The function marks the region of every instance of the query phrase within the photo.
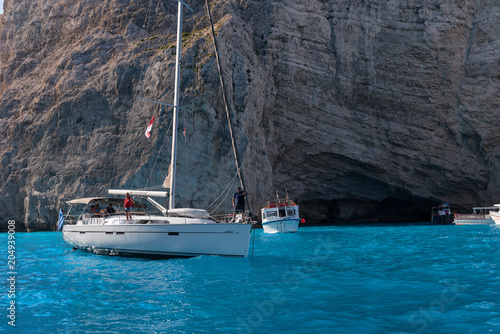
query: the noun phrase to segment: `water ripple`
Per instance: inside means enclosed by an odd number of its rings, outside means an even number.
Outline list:
[[[191,259],[147,260],[94,255],[78,251],[70,252],[60,233],[18,233],[17,326],[22,332],[73,333],[283,333],[475,333],[498,332],[500,328],[500,269],[500,229],[495,226],[365,226],[361,227],[319,227],[301,228],[297,234],[269,235],[256,231],[254,257],[243,259],[203,256]],[[9,329],[3,320],[0,331]],[[0,296],[3,304],[8,302],[6,296]]]

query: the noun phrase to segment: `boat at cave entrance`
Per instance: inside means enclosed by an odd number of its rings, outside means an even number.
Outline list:
[[[494,206],[492,207],[474,207],[471,214],[462,214],[456,213],[454,219],[455,225],[484,225],[482,224],[491,225],[496,224],[492,217],[492,213],[498,212],[500,210],[500,206]]]
[[[87,212],[72,216],[69,211],[65,218],[67,222],[73,220],[73,224],[63,224],[62,231],[64,240],[74,248],[100,254],[146,257],[192,257],[202,255],[213,255],[237,257],[247,257],[249,249],[252,224],[245,222],[233,223],[222,220],[216,221],[205,209],[175,208],[175,166],[177,146],[177,116],[179,101],[179,86],[182,27],[182,11],[184,2],[178,1],[178,13],[176,67],[172,133],[172,156],[169,173],[164,184],[164,188],[169,178],[169,191],[109,190],[109,195],[124,195],[128,193],[137,199],[144,198],[161,213],[153,215],[147,211],[144,205],[132,207],[131,218],[127,220],[124,212],[107,213],[106,209],[88,213],[88,205],[95,205],[123,207],[123,200],[112,197],[101,197],[81,198],[69,201],[70,212],[75,205],[82,205],[87,208]],[[164,207],[151,197],[169,197],[169,209]]]
[[[454,216],[452,212],[452,210],[449,204],[448,203],[444,203],[440,205],[432,208],[431,217],[431,221],[433,224],[446,225],[453,224]]]

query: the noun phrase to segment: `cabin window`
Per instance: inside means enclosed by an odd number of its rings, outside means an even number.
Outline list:
[[[266,216],[265,212],[262,212],[262,219],[263,221],[266,217]]]
[[[293,208],[288,208],[287,210],[287,214],[290,218],[290,216],[294,216],[295,215],[294,210]]]
[[[286,212],[284,208],[282,209],[280,209],[279,212],[279,216],[282,217],[286,217]]]
[[[275,217],[277,216],[277,212],[275,211],[269,211],[271,212],[267,212],[267,214],[266,214],[268,218]]]

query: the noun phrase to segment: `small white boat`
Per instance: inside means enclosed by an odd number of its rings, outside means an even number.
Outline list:
[[[297,232],[298,228],[299,222],[304,222],[304,220],[299,218],[299,206],[287,198],[283,199],[276,199],[278,200],[268,202],[267,206],[261,209],[262,217],[262,225],[264,233],[268,233],[272,234],[277,233],[290,233]]]
[[[434,224],[444,225],[453,224],[453,217],[452,210],[449,204],[448,203],[444,203],[440,205],[432,208],[431,218],[431,222]]]
[[[473,207],[473,214],[460,214],[456,213],[454,219],[455,225],[493,225],[496,223],[492,218],[491,212],[499,212],[500,207]]]

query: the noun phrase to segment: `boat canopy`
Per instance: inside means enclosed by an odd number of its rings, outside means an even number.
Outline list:
[[[165,191],[155,191],[131,190],[113,189],[109,189],[108,192],[111,195],[125,195],[128,193],[133,196],[139,196],[146,197],[144,196],[161,197],[168,197],[169,193]]]
[[[124,205],[124,199],[117,198],[97,197],[87,197],[83,198],[79,198],[68,201],[66,203],[71,205],[80,204],[88,205],[97,204],[104,206],[108,206],[110,204],[120,207]],[[134,202],[134,208],[145,208],[146,206],[144,203]]]

